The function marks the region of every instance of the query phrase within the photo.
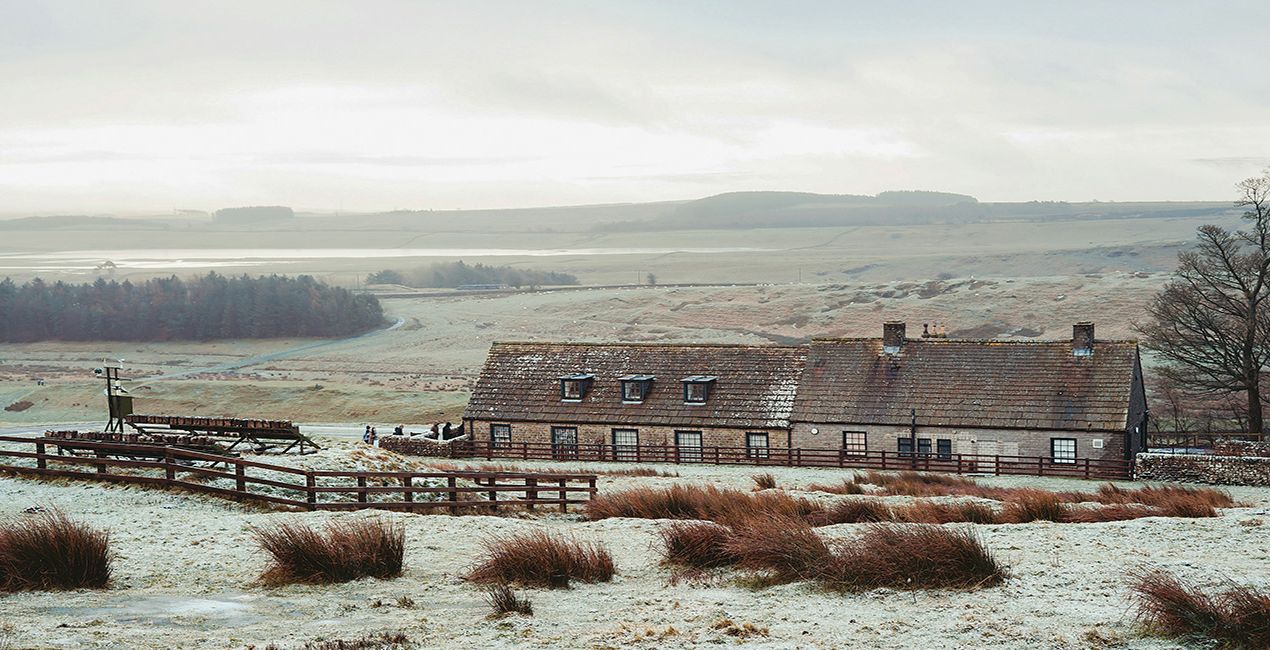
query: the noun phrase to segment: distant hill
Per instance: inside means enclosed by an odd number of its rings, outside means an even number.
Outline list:
[[[60,215],[58,216],[49,216],[29,217],[0,220],[0,230],[77,230],[122,229],[151,230],[169,228],[168,224],[150,220],[87,216],[83,215]]]
[[[213,220],[219,224],[251,224],[293,219],[295,214],[292,208],[284,206],[255,206],[251,207],[244,207],[226,208],[218,210],[214,213]]]

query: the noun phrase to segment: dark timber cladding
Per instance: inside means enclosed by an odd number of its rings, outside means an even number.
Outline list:
[[[693,427],[788,428],[797,387],[807,354],[806,347],[720,345],[494,343],[465,412],[464,419],[495,421],[591,423]],[[593,375],[578,400],[561,400],[561,382],[581,375]],[[684,379],[711,383],[705,403],[685,403]],[[623,398],[622,384],[635,376],[650,383],[639,402]]]

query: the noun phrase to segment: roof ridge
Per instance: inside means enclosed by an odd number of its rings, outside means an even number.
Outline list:
[[[806,349],[807,345],[764,344],[738,343],[713,343],[709,342],[689,343],[657,342],[611,342],[563,341],[495,341],[490,345],[521,345],[544,346],[548,345],[586,347],[667,347],[696,348],[751,348],[774,349]]]
[[[1039,345],[1071,344],[1071,339],[1020,340],[1010,339],[979,339],[957,338],[906,338],[904,343],[950,344],[954,343],[985,344]],[[883,342],[882,337],[814,337],[810,339],[811,343],[854,342]],[[1114,344],[1139,344],[1139,339],[1095,339],[1093,343]]]

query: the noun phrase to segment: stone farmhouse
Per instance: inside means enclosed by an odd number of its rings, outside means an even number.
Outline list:
[[[614,460],[635,460],[638,450],[651,446],[670,448],[682,463],[702,459],[703,449],[731,448],[757,460],[783,449],[831,451],[849,457],[888,452],[905,457],[941,459],[964,455],[1038,458],[1052,464],[1075,463],[1082,459],[1127,460],[1145,449],[1147,410],[1137,342],[1095,340],[1093,323],[1076,323],[1071,340],[1041,342],[950,339],[928,331],[909,339],[903,322],[886,322],[882,338],[816,339],[802,346],[694,344],[494,343],[463,417],[475,440],[496,448],[523,444],[549,446],[556,458],[575,456],[579,445],[607,445]]]

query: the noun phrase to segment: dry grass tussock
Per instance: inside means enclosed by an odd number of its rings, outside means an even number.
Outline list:
[[[735,526],[724,545],[724,549],[740,568],[768,574],[773,582],[787,582],[816,579],[833,558],[833,553],[828,545],[805,521],[776,515],[757,515]]]
[[[756,514],[777,515],[795,519],[806,519],[824,508],[819,504],[803,497],[793,497],[781,491],[768,491],[753,493],[712,486],[674,485],[663,489],[639,488],[597,496],[587,503],[586,514],[592,520],[620,517],[651,519],[693,519],[713,521],[725,524],[744,520]]]
[[[259,546],[271,556],[271,563],[260,577],[261,582],[275,585],[296,583],[319,584],[346,582],[366,577],[388,579],[397,577],[402,573],[405,547],[404,529],[390,522],[374,518],[331,521],[321,530],[298,523],[286,523],[251,528],[251,532]]]
[[[770,473],[765,473],[763,474],[756,474],[751,477],[755,484],[755,490],[757,491],[768,490],[777,488],[777,482],[774,476]]]
[[[340,639],[316,641],[309,642],[300,647],[301,650],[406,650],[417,647],[404,633],[398,632],[393,633],[383,632],[349,640]],[[263,650],[283,650],[275,644],[269,644]],[[253,650],[255,646],[248,646],[249,650]]]
[[[659,533],[662,544],[664,560],[669,564],[700,569],[715,568],[735,564],[737,560],[725,547],[732,532],[726,527],[709,521],[673,521],[659,528]]]
[[[570,538],[541,531],[533,531],[528,533],[506,537],[495,537],[484,540],[484,552],[477,564],[467,575],[468,580],[479,583],[508,584],[565,588],[574,580],[590,583],[610,581],[615,572],[612,556],[602,544],[580,542]]]
[[[1144,569],[1131,573],[1130,578],[1137,616],[1150,630],[1162,636],[1195,640],[1221,648],[1247,650],[1270,648],[1270,593],[1233,583],[1217,593],[1210,594],[1162,570]]]
[[[91,528],[72,520],[60,511],[50,510],[19,517],[0,525],[0,591],[96,589],[105,588],[109,583],[113,559],[109,547],[109,536],[107,532]]]
[[[501,618],[513,614],[519,614],[525,616],[533,616],[533,610],[532,603],[528,598],[517,595],[513,589],[506,583],[498,583],[487,586],[486,595],[486,601],[490,606],[492,610],[491,618]]]
[[[898,589],[974,589],[999,584],[1008,577],[1008,571],[998,563],[973,532],[931,525],[873,524],[859,536],[842,545],[821,577],[822,582],[832,589],[854,591],[886,587]]]

